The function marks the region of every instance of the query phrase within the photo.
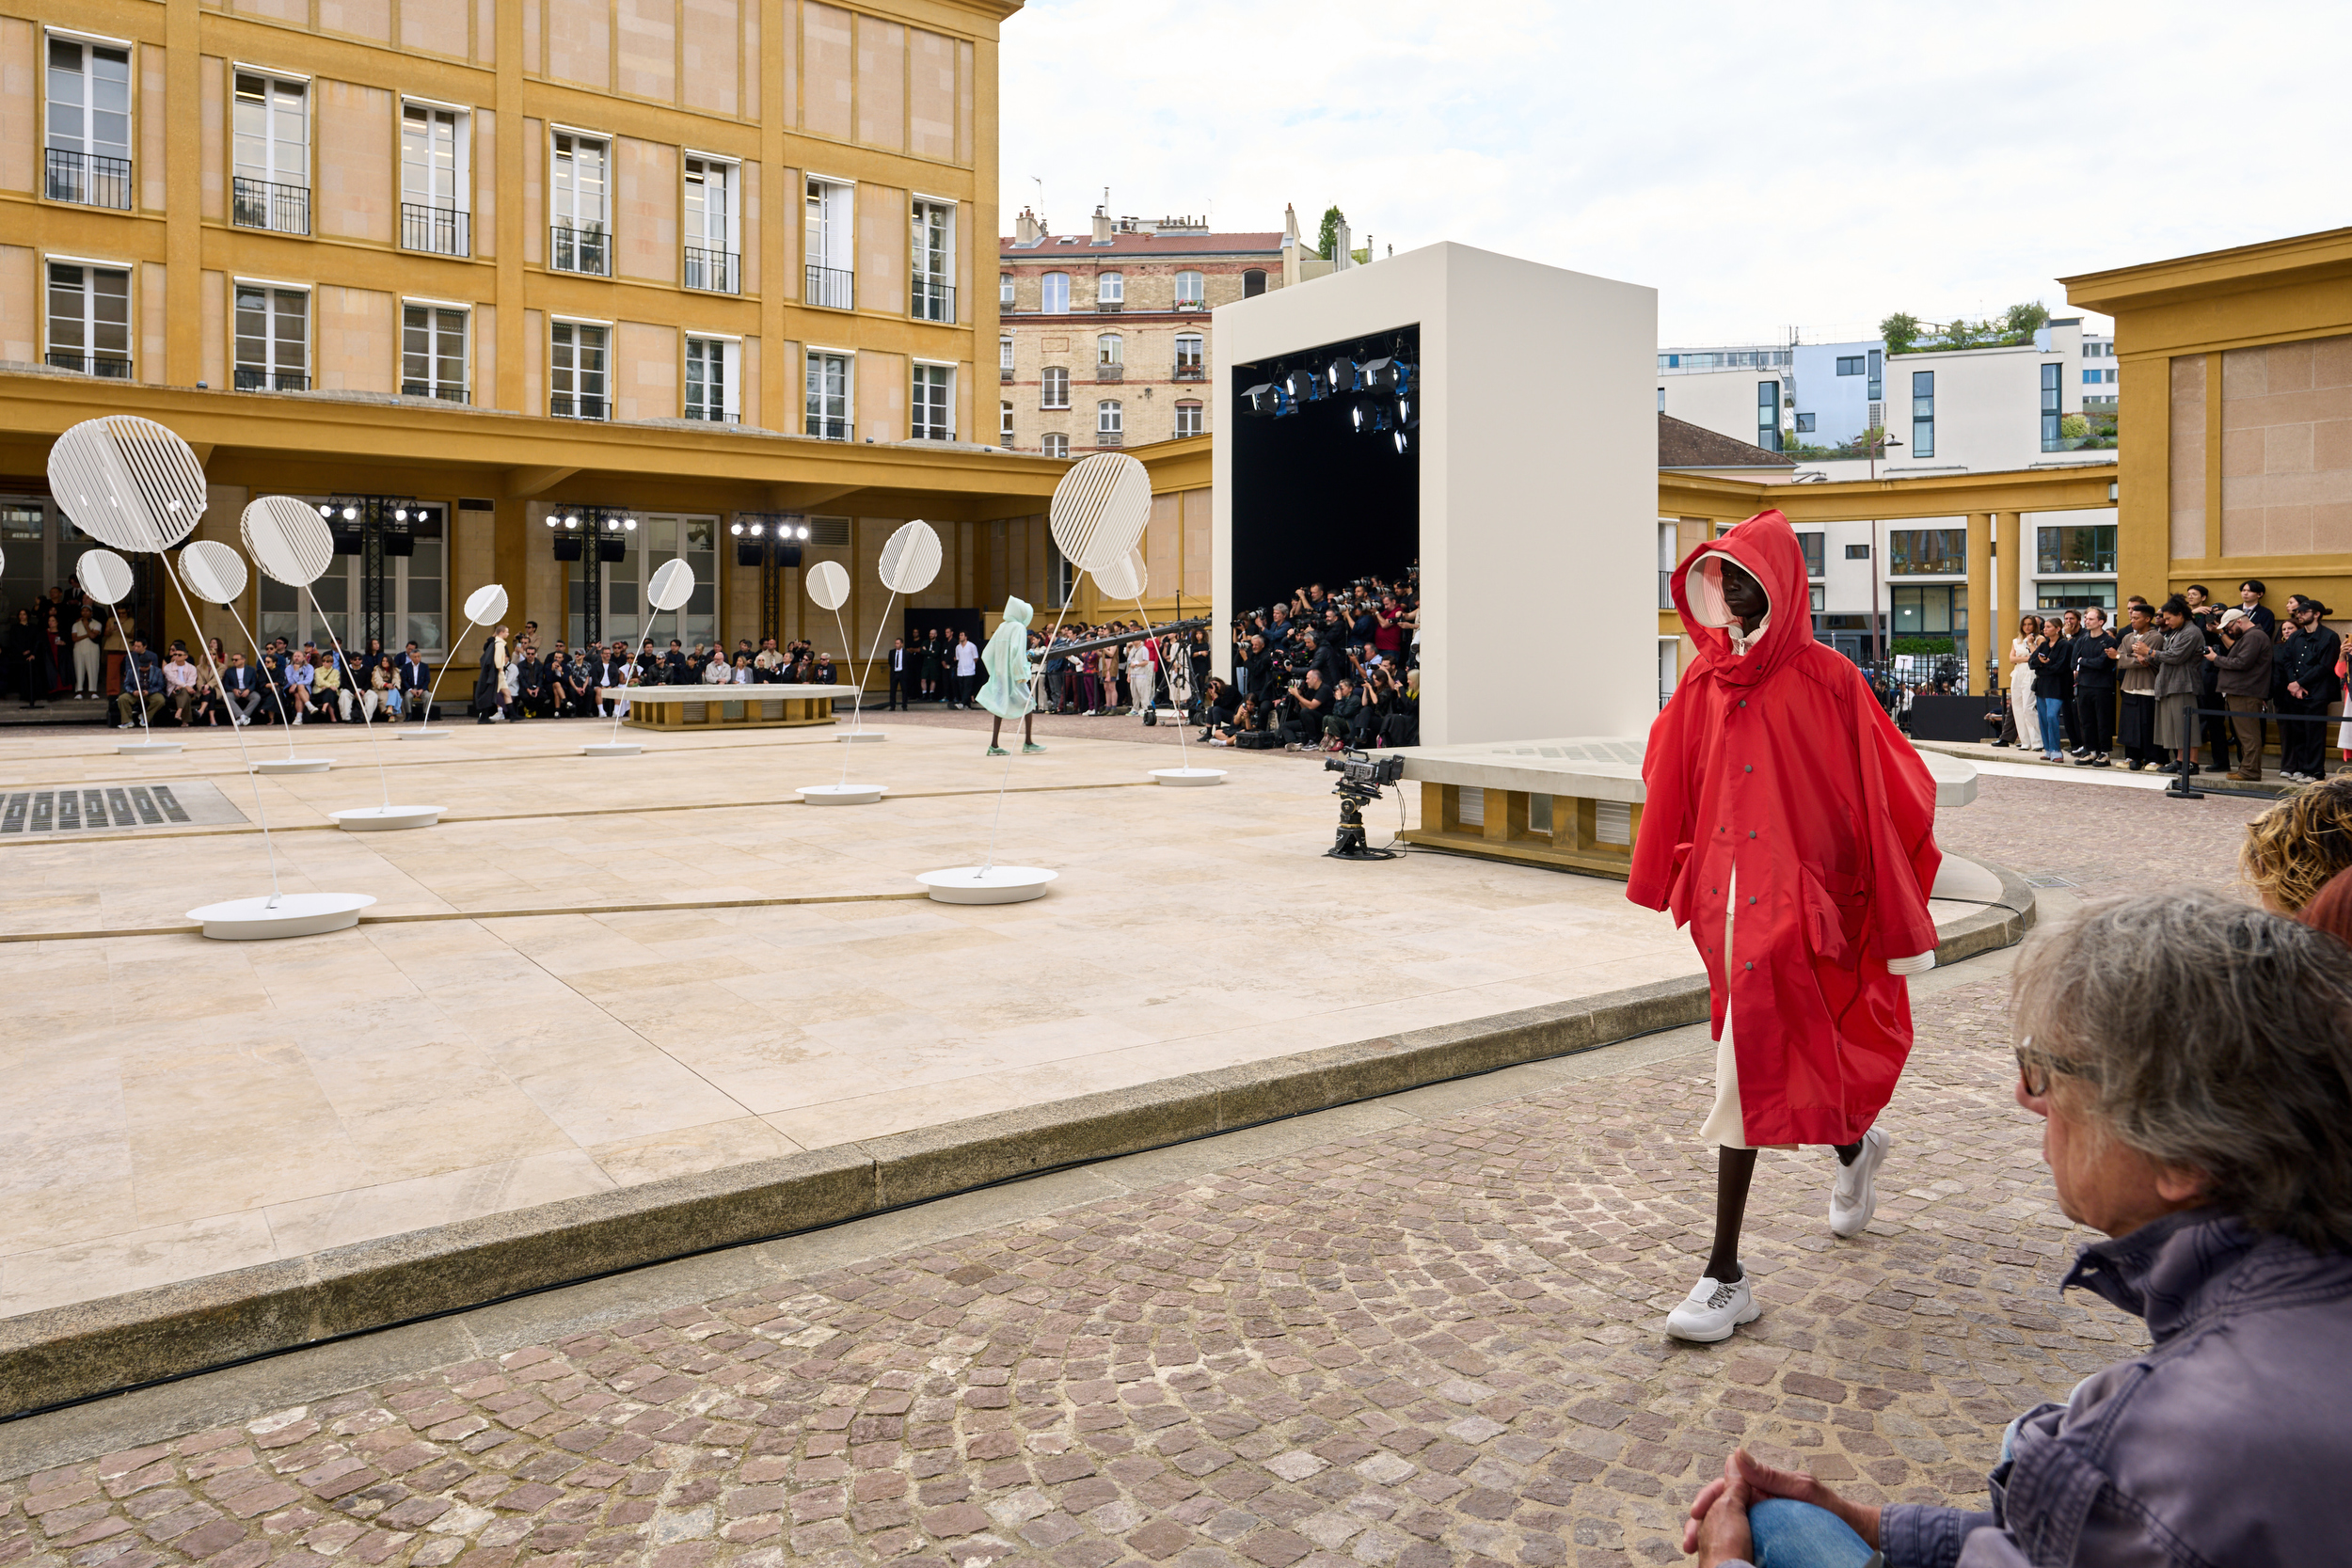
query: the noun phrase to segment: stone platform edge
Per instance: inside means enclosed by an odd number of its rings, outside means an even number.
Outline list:
[[[1695,975],[1035,1105],[723,1169],[660,1180],[0,1320],[0,1420],[694,1254],[768,1241],[1087,1162],[1129,1155],[1495,1069],[1578,1053],[1708,1018],[1706,978]],[[2034,923],[2034,892],[2017,873],[1994,865],[2003,898],[1942,927],[1939,966],[2016,944]]]

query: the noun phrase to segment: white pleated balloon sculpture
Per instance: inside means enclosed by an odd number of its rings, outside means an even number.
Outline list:
[[[681,611],[694,594],[696,583],[691,564],[682,559],[672,559],[658,567],[645,590],[648,611],[641,643],[651,644],[655,615],[661,612]],[[614,757],[640,754],[643,744],[619,740],[620,726],[628,711],[624,702],[615,702],[613,736],[608,741],[583,745],[581,754],[594,757]]]
[[[453,733],[448,727],[435,727],[431,721],[440,681],[460,657],[466,641],[477,626],[494,625],[505,617],[510,600],[502,586],[493,583],[476,588],[467,598],[464,608],[469,623],[457,639],[449,641],[440,671],[437,673],[415,726],[404,724],[398,732],[403,740],[431,740],[446,738]]]
[[[262,573],[272,580],[305,593],[333,561],[333,540],[328,524],[308,504],[283,497],[264,498],[246,506],[240,519],[240,537]],[[284,726],[287,754],[256,762],[253,769],[265,777],[326,772],[334,766],[331,756],[298,752],[295,719],[303,716],[303,710],[279,679],[275,702]],[[273,499],[285,501],[291,511],[284,514],[264,504]],[[289,646],[287,673],[291,673],[297,650]],[[267,663],[255,639],[256,657]],[[290,535],[286,525],[290,517],[294,527]]]
[[[76,560],[75,577],[86,594],[112,610],[133,591],[135,577],[129,562],[113,549],[95,547],[87,550]],[[175,755],[183,750],[182,742],[153,739],[149,725],[146,680],[131,652],[127,630],[124,636],[123,687],[133,696],[141,729],[141,739],[117,744],[118,754],[135,756]],[[119,627],[119,617],[108,617]]]
[[[1108,597],[1135,602],[1140,624],[1148,626],[1151,621],[1142,602],[1149,585],[1149,570],[1140,547],[1123,561],[1095,575],[1098,588]],[[1226,775],[1224,770],[1190,766],[1184,714],[1178,709],[1176,726],[1180,749],[1180,767],[1149,770],[1151,776],[1159,785],[1174,787],[1201,787],[1220,784]],[[1168,679],[1164,661],[1154,659],[1148,667],[1147,683],[1154,687],[1154,703],[1159,683]]]
[[[138,417],[116,415],[82,422],[61,435],[52,449],[48,467],[52,494],[77,527],[116,550],[154,552],[193,628],[201,625],[167,553],[194,531],[207,504],[203,471],[188,445],[166,426]],[[374,899],[365,895],[284,892],[279,886],[258,780],[254,782],[256,816],[269,860],[273,891],[269,895],[212,904],[188,911],[208,939],[262,940],[314,934],[349,927]],[[231,726],[241,752],[245,749],[243,728]],[[210,668],[217,689],[220,672]]]
[[[944,557],[937,532],[926,522],[917,518],[901,525],[885,543],[880,556],[878,574],[889,595],[870,642],[867,658],[853,686],[853,721],[851,729],[836,737],[846,743],[882,741],[887,734],[862,730],[862,698],[898,596],[918,594],[935,579]],[[849,756],[844,754],[840,778],[834,784],[804,787],[797,791],[804,802],[814,805],[875,804],[885,791],[883,785],[854,784],[848,782]],[[848,574],[831,562],[819,562],[819,568],[832,567],[825,575],[825,587],[836,612],[848,591]]]

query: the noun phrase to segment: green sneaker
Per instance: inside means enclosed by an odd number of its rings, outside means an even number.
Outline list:
[[[1006,756],[1009,754],[1005,749],[993,745],[987,748],[985,755],[993,757]]]
[[[1033,743],[1025,743],[1022,749],[1023,754],[1041,753],[1047,750],[1044,746]]]

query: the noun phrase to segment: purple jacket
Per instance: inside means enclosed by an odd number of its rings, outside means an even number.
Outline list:
[[[2347,1456],[2352,1458],[2352,1255],[2317,1255],[2285,1237],[2261,1235],[2215,1210],[2180,1213],[2085,1248],[2060,1288],[2081,1285],[2148,1323],[2153,1347],[2086,1379],[2064,1404],[2043,1403],[2018,1418],[2003,1461],[1991,1476],[1991,1513],[1898,1504],[1882,1512],[1882,1545],[1887,1568],[2276,1568],[2352,1560],[2342,1507]]]

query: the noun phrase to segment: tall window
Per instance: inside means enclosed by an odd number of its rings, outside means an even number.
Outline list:
[[[2037,570],[2042,574],[2113,573],[2116,569],[2116,524],[2046,526],[2038,528]]]
[[[916,363],[912,370],[912,402],[911,438],[918,440],[953,441],[953,371],[949,366]]]
[[[1120,367],[1123,363],[1123,342],[1120,334],[1100,334],[1098,338],[1098,365],[1104,367]]]
[[[608,419],[608,372],[609,329],[606,325],[557,321],[551,326],[550,380],[550,414],[560,417],[596,420]]]
[[[471,254],[464,175],[466,124],[462,112],[438,105],[406,103],[402,107],[402,244],[404,248],[453,256]]]
[[[1000,379],[1007,381],[1013,379],[1015,360],[1014,340],[1010,334],[1002,334],[999,341],[1000,359]]]
[[[1912,372],[1912,455],[1916,458],[1930,458],[1935,456],[1934,388],[1934,372],[1922,371]]]
[[[1887,566],[1889,575],[1963,575],[1966,570],[1967,533],[1964,528],[1889,530]]]
[[[1204,433],[1204,405],[1198,402],[1178,402],[1175,407],[1175,436],[1179,437],[1199,436]]]
[[[130,68],[128,49],[53,37],[47,38],[47,118],[44,189],[49,199],[129,210],[132,205],[130,127]]]
[[[1965,586],[1943,585],[1890,586],[1889,593],[1893,635],[1947,635],[1965,637],[1968,627]]]
[[[240,70],[234,76],[234,156],[232,218],[238,226],[303,234],[310,231],[308,83]]]
[[[1098,403],[1097,435],[1099,443],[1106,445],[1117,444],[1123,431],[1122,404],[1117,400],[1104,400]]]
[[[1267,275],[1263,269],[1248,269],[1243,274],[1243,298],[1257,297],[1265,292]]]
[[[1678,559],[1678,531],[1676,522],[1661,521],[1657,526],[1658,608],[1665,612],[1676,610],[1671,592],[1671,577]]]
[[[724,339],[690,336],[686,338],[684,418],[717,422],[738,422],[739,418],[739,343]]]
[[[806,182],[804,250],[806,272],[805,300],[811,306],[846,310],[853,308],[853,186],[813,178]]]
[[[403,306],[402,395],[431,398],[458,403],[468,402],[466,337],[469,312],[453,307],[412,303]]]
[[[1204,338],[1197,333],[1179,333],[1175,340],[1174,378],[1178,380],[1200,380],[1204,378]]]
[[[603,139],[557,131],[552,137],[549,265],[551,269],[608,277],[612,268],[609,241],[610,196],[609,143]]]
[[[806,435],[825,439],[846,441],[850,438],[850,363],[848,355],[812,351],[806,355]]]
[[[1175,304],[1180,309],[1203,307],[1205,300],[1204,277],[1198,271],[1185,270],[1178,272],[1175,277]]]
[[[1014,409],[1011,401],[1001,401],[1000,405],[1000,425],[999,429],[1000,444],[1008,448],[1014,444],[1015,435]]]
[[[911,205],[912,251],[911,256],[911,313],[915,320],[951,324],[955,321],[954,284],[953,205],[917,198]]]
[[[1758,382],[1756,413],[1757,433],[1755,444],[1768,451],[1777,451],[1782,450],[1780,419],[1781,387],[1777,380]]]
[[[1069,436],[1062,433],[1048,433],[1042,438],[1042,454],[1050,458],[1067,459],[1069,455]]]
[[[2062,423],[2061,388],[2062,363],[2050,361],[2040,366],[2041,449],[2046,452],[2065,450]]]
[[[1070,372],[1064,367],[1047,367],[1041,372],[1041,407],[1046,409],[1067,409],[1070,405]]]
[[[308,388],[308,291],[239,283],[234,288],[234,387],[240,390],[303,390]]]
[[[1819,532],[1806,532],[1798,534],[1808,578],[1821,578],[1825,573],[1825,534]]]
[[[1118,307],[1123,304],[1123,274],[1117,272],[1104,272],[1097,276],[1097,304]]]
[[[1015,289],[1014,275],[1008,273],[1000,273],[999,283],[999,298],[1000,309],[1011,309],[1015,303]]]
[[[1883,351],[1874,349],[1867,352],[1867,361],[1866,395],[1867,400],[1874,402],[1883,401]]]
[[[1067,313],[1070,307],[1070,278],[1066,273],[1051,272],[1043,275],[1041,281],[1041,312],[1048,314]]]
[[[48,349],[45,361],[53,367],[112,379],[129,379],[133,371],[129,318],[129,271],[125,269],[52,262],[48,269]]]
[[[738,191],[739,166],[733,163],[695,156],[683,158],[683,283],[686,288],[728,293],[739,293]]]

